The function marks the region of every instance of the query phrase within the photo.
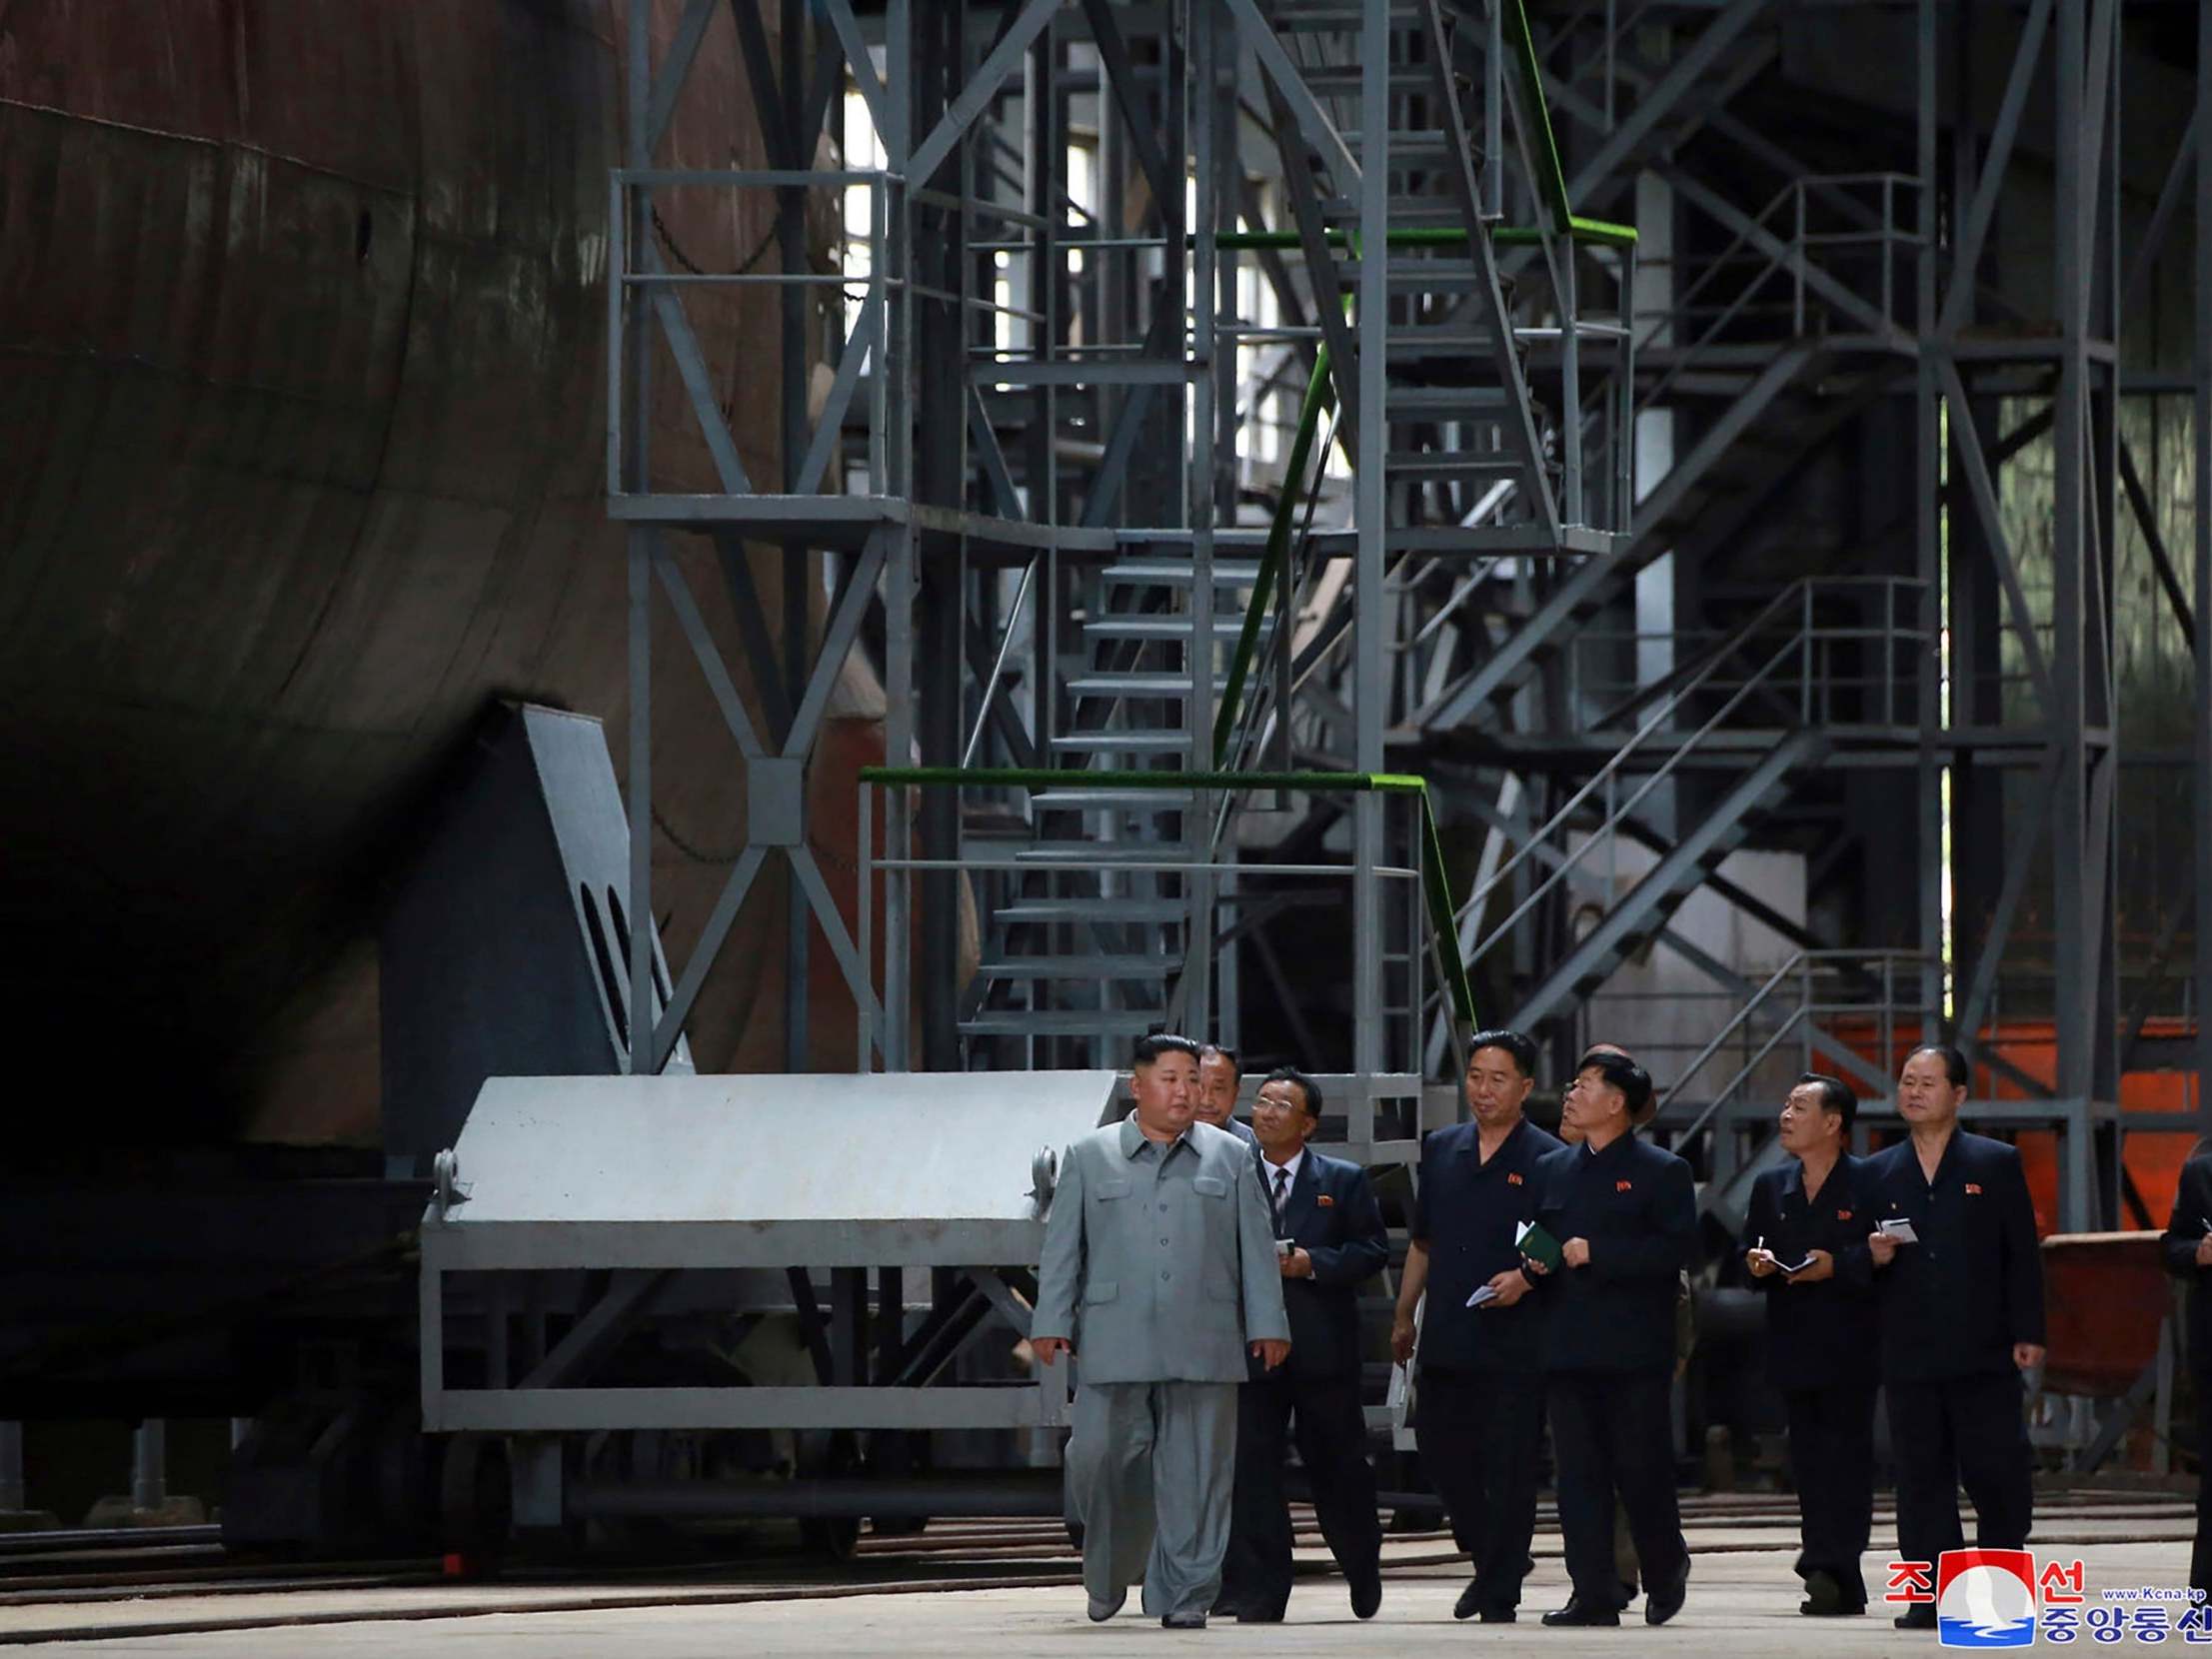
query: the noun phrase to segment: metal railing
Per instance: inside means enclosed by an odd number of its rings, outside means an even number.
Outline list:
[[[899,177],[883,170],[613,169],[609,212],[607,492],[619,518],[622,502],[657,493],[650,457],[627,450],[628,406],[650,376],[656,337],[673,362],[723,494],[732,497],[779,494],[782,482],[749,478],[684,297],[688,292],[735,293],[750,289],[835,289],[848,300],[849,328],[828,358],[838,366],[835,381],[804,458],[795,458],[791,494],[814,495],[832,480],[831,466],[842,451],[844,418],[862,389],[863,375],[903,348],[909,284],[891,273],[887,262]],[[670,270],[660,248],[667,237],[656,204],[670,192],[712,190],[742,196],[831,188],[866,191],[868,205],[866,271]],[[893,405],[896,375],[866,373],[866,455],[869,493],[877,497],[904,495],[909,445]],[[647,326],[630,315],[633,295],[646,295]]]
[[[1761,702],[1767,727],[1782,725],[1892,729],[1912,726],[1917,721],[1915,656],[1928,641],[1917,616],[1926,585],[1911,577],[1811,578],[1800,584],[1799,657],[1776,676]],[[1564,654],[1570,729],[1587,734],[1621,730],[1693,679],[1708,699],[1741,690],[1747,686],[1746,669],[1729,672],[1731,663],[1741,664],[1748,637],[1742,631],[1671,631],[1661,634],[1593,630],[1576,633]],[[1644,644],[1669,645],[1679,659],[1674,670],[1654,681],[1640,679],[1632,667]]]
[[[1643,397],[1646,408],[1654,406],[1713,346],[1805,338],[1835,312],[1871,331],[1899,326],[1897,269],[1901,260],[1922,248],[1921,237],[1899,224],[1900,200],[1921,188],[1918,180],[1892,172],[1803,177],[1789,182],[1741,226],[1720,253],[1695,260],[1700,273],[1668,306],[1637,315],[1636,350],[1670,347],[1681,353]],[[1723,278],[1736,277],[1732,293]],[[1841,225],[1823,214],[1840,214]]]
[[[1180,926],[1179,953],[1148,957],[1141,968],[1115,965],[1076,919],[1044,923],[1086,933],[1087,943],[1064,953],[1036,952],[1022,965],[1056,971],[1005,975],[1033,998],[1040,982],[1102,987],[1114,979],[1159,976],[1177,984],[1163,1005],[1148,1010],[1170,1025],[1180,1016],[1181,983],[1195,951],[1217,951],[1250,930],[1260,912],[1275,913],[1314,894],[1374,882],[1384,1053],[1403,1057],[1382,1076],[1418,1089],[1422,1014],[1429,1002],[1431,965],[1446,1002],[1464,1023],[1472,1022],[1471,998],[1459,959],[1446,945],[1452,908],[1425,785],[1419,778],[1335,773],[1120,772],[1077,769],[993,770],[870,768],[862,773],[859,819],[860,890],[856,961],[847,965],[859,1009],[862,1063],[907,1070],[912,1013],[911,971],[904,949],[892,945],[912,932],[915,875],[936,872],[1018,881],[1043,877],[1047,892],[1021,894],[999,902],[1065,902],[1068,879],[1088,880],[1096,889],[1083,895],[1103,904],[1099,925],[1121,925],[1109,906],[1123,877],[1139,874],[1180,890],[1156,895],[1161,932],[1179,925],[1163,912],[1180,900],[1194,913]],[[1399,849],[1400,861],[1364,865],[1357,860],[1243,861],[1193,850],[1100,840],[1090,845],[942,858],[916,856],[896,838],[913,815],[873,799],[892,792],[928,788],[997,792],[1042,790],[1190,791],[1198,795],[1257,791],[1378,796],[1395,824],[1385,823],[1385,844]],[[1372,1139],[1371,1125],[1355,1125],[1354,1140]],[[876,888],[883,885],[883,926],[878,928]]]
[[[1534,862],[1550,864],[1502,919],[1478,936],[1466,953],[1469,963],[1485,959],[1539,903],[1575,876],[1600,843],[1611,845],[1618,830],[1711,737],[1735,724],[1738,713],[1771,695],[1791,717],[1794,729],[1812,726],[1818,712],[1816,648],[1822,632],[1815,620],[1815,597],[1833,584],[1805,579],[1782,591],[1703,662],[1653,701],[1631,737],[1469,895],[1457,918],[1479,917],[1491,896],[1528,875]],[[1777,630],[1786,630],[1777,645],[1766,646]],[[1724,677],[1723,671],[1742,664],[1741,672]],[[1579,845],[1562,844],[1580,833]]]
[[[1689,1140],[1760,1081],[1775,1057],[1787,1057],[1795,1074],[1815,1070],[1841,1074],[1859,1091],[1885,1087],[1900,1034],[1918,1032],[1924,958],[1916,953],[1880,950],[1808,950],[1797,952],[1772,971],[1659,1093],[1656,1118],[1679,1142]],[[1740,1057],[1689,1122],[1678,1126],[1666,1120],[1669,1106],[1691,1096],[1691,1085],[1731,1049]],[[1838,1027],[1854,1027],[1847,1036]]]

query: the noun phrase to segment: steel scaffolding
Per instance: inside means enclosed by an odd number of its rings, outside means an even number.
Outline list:
[[[611,196],[609,494],[632,539],[632,961],[633,1069],[656,1070],[768,854],[793,865],[791,1048],[806,1050],[806,940],[819,925],[862,1017],[864,1066],[939,1068],[1107,1062],[1152,1023],[1259,1046],[1351,1083],[1347,1144],[1400,1148],[1456,1106],[1439,1089],[1469,1011],[1451,989],[1463,963],[1484,1019],[1541,1031],[1556,1062],[1597,1035],[1622,965],[1659,949],[1699,978],[1694,1032],[1656,1061],[1671,1135],[1720,1191],[1757,1160],[1777,1055],[1817,1055],[1881,1102],[1903,1040],[1957,1036],[1988,1119],[2060,1130],[2064,1226],[2111,1224],[2127,1205],[2120,1133],[2182,1126],[2183,1113],[2122,1111],[2120,1080],[2147,1040],[2210,1043],[2212,837],[2190,833],[2193,880],[2121,877],[2122,775],[2192,780],[2181,832],[2212,820],[2208,520],[2194,516],[2195,607],[2175,559],[2179,467],[2130,412],[2192,399],[2195,478],[2211,477],[2212,239],[2197,236],[2193,359],[2143,327],[2193,170],[2197,223],[2212,221],[2212,118],[2122,125],[2123,93],[2178,51],[2170,7],[2115,0],[1905,6],[1513,0],[687,0],[664,37],[631,8],[629,151]],[[714,689],[752,781],[750,844],[673,988],[652,983],[650,669],[657,588]],[[801,786],[832,685],[857,650],[884,680],[888,771],[863,790],[865,924],[851,930],[809,842]],[[715,288],[768,290],[778,305],[784,447],[773,489],[746,474],[686,305]],[[727,14],[777,166],[744,174],[661,153],[690,65]],[[2195,660],[2193,742],[2121,756],[2120,620],[2169,607]],[[749,640],[764,740],[670,550],[681,539],[713,548],[742,617],[752,597],[744,545],[784,550],[786,649]],[[668,258],[655,204],[687,190],[772,197],[779,233],[757,266],[713,272]],[[720,493],[657,488],[647,412],[664,398],[694,409]],[[1721,866],[1759,846],[1804,853],[1808,907],[1785,914]],[[1730,961],[1683,920],[1693,898],[1771,930],[1789,961]],[[1419,776],[1444,839],[1364,784]],[[2123,534],[2158,578],[2150,600],[2120,585]],[[1422,871],[1449,880],[1450,908],[1402,900]],[[831,594],[818,651],[801,601],[810,581]],[[2120,932],[2144,908],[2167,922],[2154,946]],[[2167,963],[2193,926],[2194,990]]]

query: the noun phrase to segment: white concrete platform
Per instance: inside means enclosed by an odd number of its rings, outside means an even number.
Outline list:
[[[1475,1650],[1575,1656],[1661,1649],[1717,1659],[1769,1659],[1778,1654],[1888,1655],[1940,1651],[1934,1635],[1894,1631],[1885,1612],[1842,1621],[1798,1617],[1793,1530],[1772,1517],[1689,1520],[1694,1565],[1686,1609],[1669,1627],[1651,1631],[1633,1606],[1618,1630],[1545,1631],[1535,1618],[1566,1598],[1555,1533],[1541,1534],[1518,1625],[1486,1626],[1453,1622],[1449,1612],[1465,1574],[1431,1539],[1389,1543],[1382,1613],[1365,1625],[1351,1618],[1339,1578],[1302,1575],[1282,1625],[1214,1624],[1203,1635],[1165,1632],[1130,1605],[1104,1627],[1087,1621],[1081,1589],[1065,1581],[1071,1561],[1035,1561],[1035,1575],[1063,1583],[959,1590],[939,1586],[773,1583],[649,1587],[632,1579],[583,1584],[418,1586],[0,1608],[0,1645],[24,1654],[239,1659],[410,1654],[517,1659],[613,1654],[621,1659],[729,1659],[736,1655],[997,1659],[1006,1655],[1125,1655],[1200,1651],[1376,1655],[1392,1659]],[[2105,1587],[2184,1584],[2191,1531],[2187,1507],[2166,1497],[2041,1511],[2036,1547],[2085,1562],[2090,1597]],[[1892,1539],[1885,1514],[1865,1567],[1877,1595]],[[267,1628],[147,1629],[273,1617],[318,1621]],[[97,1628],[134,1633],[85,1640]],[[46,1630],[78,1639],[39,1641]]]

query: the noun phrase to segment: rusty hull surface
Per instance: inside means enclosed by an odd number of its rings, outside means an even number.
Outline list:
[[[605,207],[621,129],[621,0],[84,0],[0,7],[0,886],[9,1045],[65,1063],[92,1091],[13,1115],[32,1143],[104,1153],[125,1144],[247,1136],[375,1143],[375,898],[425,799],[495,697],[523,697],[602,716],[621,768],[626,714],[623,542],[604,517]],[[680,960],[743,839],[743,777],[701,677],[666,629],[656,671],[657,896]],[[703,1066],[779,1066],[784,881],[764,875],[693,1024]],[[686,294],[755,477],[777,467],[775,298]],[[664,157],[684,166],[766,165],[732,26],[720,8]],[[709,269],[736,269],[771,231],[771,204],[690,191],[664,212],[664,246]],[[677,480],[712,476],[687,409],[665,396],[656,411],[656,463]],[[815,779],[826,840],[824,866],[850,887],[852,788]],[[734,660],[743,661],[721,582],[702,558],[692,586]],[[824,1063],[850,1062],[852,1025],[829,1006],[817,1016]],[[781,613],[778,561],[757,568],[772,627]],[[841,713],[866,725],[871,689],[850,684]],[[665,41],[681,6],[657,0],[655,31]]]

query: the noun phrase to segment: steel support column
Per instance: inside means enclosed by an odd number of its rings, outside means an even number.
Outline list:
[[[2199,6],[2197,105],[2193,130],[2195,157],[2194,336],[2192,353],[2193,401],[2192,453],[2197,511],[2193,516],[2195,551],[2194,592],[2195,598],[2193,767],[2195,906],[2195,1046],[2198,1112],[2203,1131],[2212,1135],[2212,513],[2202,509],[2212,501],[2212,75],[2203,71],[2212,61],[2212,6]]]
[[[1366,772],[1383,771],[1388,617],[1384,584],[1388,523],[1384,473],[1388,444],[1384,405],[1387,365],[1390,87],[1389,7],[1371,5],[1365,9],[1362,48],[1359,220],[1361,241],[1356,307],[1358,341],[1354,518],[1357,540],[1353,581],[1354,768]],[[1384,915],[1375,870],[1383,861],[1383,798],[1370,792],[1354,798],[1354,1072],[1372,1078],[1382,1067],[1382,964]],[[1356,1147],[1375,1134],[1371,1097],[1355,1102],[1349,1138]]]

